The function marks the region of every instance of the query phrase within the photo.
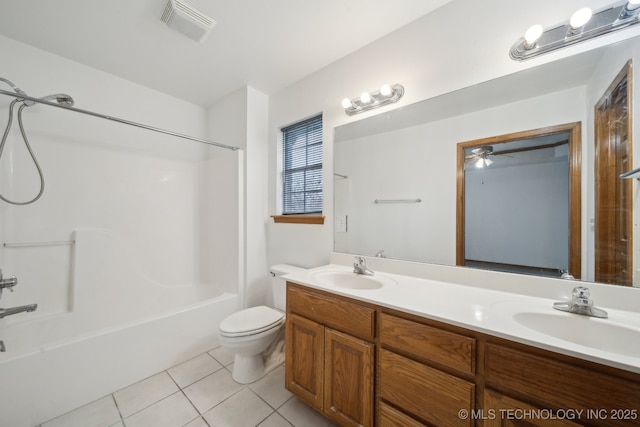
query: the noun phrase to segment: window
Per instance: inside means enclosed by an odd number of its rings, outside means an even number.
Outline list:
[[[283,215],[302,214],[318,214],[322,212],[323,199],[322,182],[322,124],[322,114],[282,129],[283,143]]]

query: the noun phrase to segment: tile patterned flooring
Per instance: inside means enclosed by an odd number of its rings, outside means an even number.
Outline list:
[[[255,383],[243,385],[234,382],[231,376],[233,355],[220,346],[190,360],[44,423],[40,427],[256,427],[327,427],[335,425],[296,398],[284,388],[284,366],[279,367]]]

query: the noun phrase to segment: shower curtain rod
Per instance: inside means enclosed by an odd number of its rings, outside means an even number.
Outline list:
[[[112,121],[161,133],[189,140],[214,146],[227,149],[234,151],[239,150],[239,147],[231,146],[219,143],[174,132],[115,117],[101,114],[79,108],[71,107],[56,103],[51,102],[37,98],[0,89],[0,94],[23,100],[27,100],[42,104],[100,118]]]

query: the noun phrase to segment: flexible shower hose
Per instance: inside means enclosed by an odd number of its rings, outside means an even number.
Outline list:
[[[31,200],[23,202],[17,202],[9,199],[0,193],[0,199],[8,203],[15,205],[28,205],[38,200],[43,194],[45,183],[44,176],[36,157],[31,147],[23,125],[22,116],[22,111],[27,106],[24,102],[19,108],[17,116],[18,116],[18,121],[23,140],[28,151],[38,172],[40,180],[40,189],[37,195]],[[15,104],[21,100],[16,99],[10,104],[8,121],[1,141],[0,142],[0,159],[1,159],[8,135],[13,122],[13,112]]]

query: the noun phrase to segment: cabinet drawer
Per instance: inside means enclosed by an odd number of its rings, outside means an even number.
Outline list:
[[[287,284],[287,307],[289,312],[295,313],[316,321],[324,325],[361,338],[370,340],[374,339],[375,323],[375,309],[362,306],[341,298],[328,296],[303,289]]]
[[[426,426],[405,414],[386,404],[383,401],[378,406],[378,423],[379,427],[426,427]]]
[[[550,420],[543,416],[537,417],[530,415],[525,417],[524,414],[536,414],[540,409],[531,405],[490,390],[485,389],[483,397],[483,427],[513,427],[525,425],[532,427],[581,427],[577,424],[568,419],[560,417],[557,419]]]
[[[474,407],[475,395],[475,385],[471,383],[438,370],[383,349],[381,349],[379,355],[379,392],[380,398],[404,410],[408,413],[433,425],[442,426],[468,426],[473,424],[471,417],[464,419],[459,416],[461,410],[465,410],[470,414]]]
[[[402,351],[420,358],[426,358],[466,373],[475,373],[475,356],[476,340],[471,338],[437,328],[384,313],[381,313],[381,320],[380,337],[382,345],[388,345]]]
[[[603,409],[607,411],[621,409],[632,411],[640,414],[640,383],[628,380],[574,364],[494,344],[487,344],[485,356],[486,385],[507,394],[514,392],[550,407],[580,409]],[[602,424],[616,424],[611,419]]]

